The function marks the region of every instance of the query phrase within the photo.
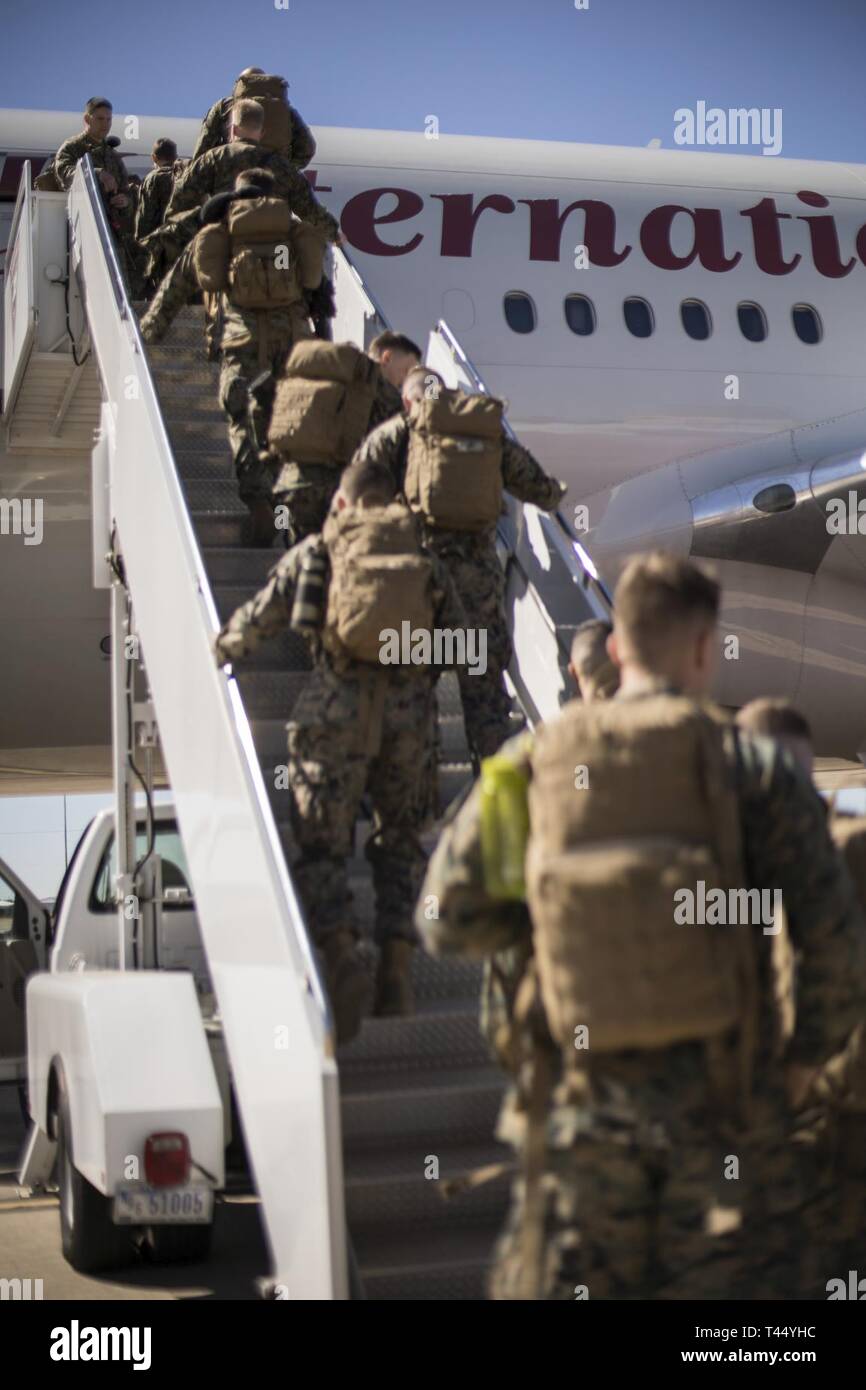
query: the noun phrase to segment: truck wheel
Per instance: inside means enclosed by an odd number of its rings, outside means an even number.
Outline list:
[[[111,1222],[111,1200],[92,1186],[74,1166],[69,1105],[65,1087],[60,1083],[56,1121],[57,1162],[62,1250],[65,1258],[73,1268],[83,1273],[92,1273],[126,1263],[131,1258],[132,1246],[128,1230]]]
[[[208,1259],[212,1243],[213,1223],[194,1225],[162,1225],[149,1227],[148,1237],[152,1258],[155,1263],[203,1262]]]

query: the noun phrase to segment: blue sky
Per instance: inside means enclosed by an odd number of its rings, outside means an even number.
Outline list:
[[[248,63],[286,74],[294,102],[311,123],[421,130],[426,115],[437,114],[442,133],[481,134],[642,145],[654,138],[671,147],[674,111],[703,100],[713,107],[781,107],[784,121],[783,155],[863,161],[866,97],[862,68],[866,44],[866,4],[861,0],[620,0],[588,0],[589,9],[578,11],[573,0],[273,0],[149,0],[144,6],[94,0],[81,9],[64,0],[3,1],[2,103],[10,106],[79,109],[88,95],[107,94],[121,113],[200,116]]]
[[[201,116],[215,99],[227,93],[240,68],[255,64],[288,76],[293,102],[313,124],[421,130],[428,115],[437,115],[441,132],[644,145],[655,138],[672,147],[675,110],[704,101],[709,106],[783,109],[783,156],[865,161],[866,87],[862,70],[866,44],[865,0],[593,0],[581,11],[569,0],[296,0],[214,0],[150,0],[142,6],[99,0],[75,7],[67,0],[0,0],[3,39],[0,101],[9,106],[80,110],[87,96],[107,94],[119,113]],[[58,797],[0,801],[0,853],[45,895],[55,892],[64,863],[63,802]],[[104,798],[68,798],[69,850],[89,815]]]

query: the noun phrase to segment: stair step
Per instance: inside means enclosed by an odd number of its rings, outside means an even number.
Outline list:
[[[276,546],[272,550],[238,547],[206,547],[203,553],[204,562],[213,586],[226,585],[235,585],[244,590],[249,598],[263,586],[269,571],[280,559],[282,551]]]
[[[380,1074],[388,1072],[412,1075],[419,1071],[458,1062],[463,1065],[484,1067],[491,1059],[486,1042],[480,1031],[477,998],[422,1001],[414,1015],[406,1018],[373,1018],[366,1020],[362,1034],[340,1050],[339,1063],[341,1077],[363,1078],[371,1085]]]
[[[425,1232],[423,1240],[410,1250],[390,1232],[374,1237],[361,1233],[354,1245],[366,1298],[371,1301],[476,1301],[486,1298],[486,1283],[500,1226],[470,1228],[455,1232],[448,1229]]]
[[[479,1169],[492,1164],[513,1163],[513,1152],[504,1146],[492,1145],[454,1146],[446,1139],[437,1151],[426,1152],[423,1146],[360,1156],[346,1165],[346,1218],[354,1242],[362,1247],[368,1230],[374,1242],[390,1228],[403,1227],[404,1240],[409,1229],[412,1236],[405,1240],[407,1252],[426,1244],[427,1230],[419,1242],[415,1228],[420,1224],[434,1229],[446,1221],[450,1230],[503,1222],[508,1208],[511,1178],[505,1174],[454,1196],[443,1196],[443,1180],[468,1178]],[[438,1160],[438,1177],[430,1176],[433,1160]]]
[[[343,1134],[346,1153],[381,1146],[387,1141],[418,1142],[434,1146],[447,1135],[448,1143],[489,1141],[494,1129],[504,1088],[500,1073],[492,1065],[484,1067],[452,1068],[425,1072],[421,1078],[387,1074],[376,1078],[374,1087],[362,1078],[346,1077],[341,1081]],[[436,1152],[435,1146],[426,1151]]]

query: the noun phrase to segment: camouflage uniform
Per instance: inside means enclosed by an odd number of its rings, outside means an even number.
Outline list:
[[[272,501],[272,474],[262,455],[267,436],[276,383],[294,343],[313,335],[302,305],[274,310],[249,310],[233,305],[227,294],[218,295],[220,362],[219,400],[228,420],[228,433],[241,499],[248,507],[258,500]],[[157,341],[182,307],[200,290],[193,263],[194,246],[188,246],[165,278],[140,325],[146,341]],[[250,396],[250,384],[265,370],[272,374],[253,401]]]
[[[193,153],[194,160],[206,152],[229,142],[229,117],[236,98],[228,97],[218,101],[210,108],[203,121],[201,131]],[[291,147],[287,156],[293,167],[299,170],[307,166],[316,153],[316,142],[310,130],[294,107],[289,106],[292,130]]]
[[[364,850],[371,863],[376,901],[375,939],[417,940],[410,919],[426,857],[418,839],[425,823],[417,788],[418,772],[432,738],[433,694],[437,671],[399,666],[377,666],[344,658],[338,662],[314,640],[315,666],[287,725],[291,818],[299,855],[293,871],[314,939],[320,945],[329,934],[356,929],[347,872],[361,800],[366,791],[372,800],[374,831]],[[275,565],[264,588],[229,619],[218,640],[218,655],[227,662],[242,657],[289,624],[301,562],[310,552],[328,556],[321,536],[309,536]],[[434,560],[433,597],[435,624],[445,627],[461,627],[465,617],[446,570]],[[322,569],[329,580],[327,558]]]
[[[470,675],[465,667],[458,671],[467,739],[476,760],[494,753],[509,733],[511,704],[502,679],[511,659],[512,649],[504,611],[504,573],[495,548],[495,527],[478,534],[425,528],[425,543],[440,556],[449,568],[471,624],[487,631],[487,669],[485,675]],[[549,511],[557,508],[566,486],[545,474],[533,455],[502,431],[502,474],[504,487],[516,498]],[[386,464],[393,470],[399,489],[404,486],[410,427],[408,420],[403,416],[388,420],[368,436],[357,454]]]
[[[155,166],[143,180],[139,195],[136,223],[136,238],[140,240],[154,230],[161,224],[172,193],[174,178],[174,167],[170,164]]]
[[[317,200],[308,182],[284,156],[263,150],[258,142],[240,139],[209,151],[193,161],[176,181],[166,212],[166,220],[201,205],[210,197],[233,188],[238,174],[248,169],[262,167],[274,176],[273,196],[286,199],[292,211],[300,218],[319,228],[328,239],[335,241],[339,234],[339,226],[336,220]]]
[[[109,200],[111,196],[103,192],[104,207],[107,219],[115,238],[120,266],[132,298],[140,297],[143,283],[139,263],[139,255],[134,236],[135,199],[123,160],[105,140],[95,140],[86,131],[63,142],[54,158],[54,175],[62,190],[67,191],[71,186],[77,164],[89,153],[96,173],[103,171],[112,175],[116,181],[118,192],[128,198],[127,208],[111,208]]]
[[[139,191],[135,228],[135,234],[140,246],[144,238],[149,236],[161,227],[172,190],[175,176],[175,165],[157,165],[146,175]],[[147,257],[147,292],[152,295],[176,257],[170,254],[168,242],[161,238],[154,238],[153,242],[143,249]]]
[[[277,525],[287,533],[287,542],[290,546],[321,529],[339,481],[341,469],[336,466],[298,463],[287,459],[278,461],[273,491],[275,504],[285,508],[285,515],[278,514]],[[402,411],[402,399],[399,393],[379,371],[377,389],[371,410],[368,432],[393,415]]]
[[[773,937],[755,934],[759,998],[755,1058],[751,1078],[751,1123],[747,1129],[735,1121],[730,1092],[738,1063],[733,1040],[721,1042],[714,1058],[702,1043],[608,1054],[587,1061],[554,1088],[547,1118],[543,1274],[544,1297],[571,1300],[584,1285],[590,1298],[824,1297],[825,1281],[837,1273],[832,1231],[826,1231],[823,1248],[807,1247],[805,1210],[826,1189],[826,1159],[790,1143],[791,1121],[778,1054],[771,960]],[[844,1044],[866,1006],[866,933],[850,881],[828,839],[823,805],[798,768],[774,744],[739,733],[733,767],[748,884],[782,888],[793,942],[801,953],[797,1023],[784,1062],[818,1066]],[[438,920],[427,921],[420,907],[415,921],[430,950],[478,955],[528,948],[529,918],[513,904],[505,911],[485,893],[480,841],[479,791],[477,787],[445,831],[430,864],[422,893],[438,899]],[[518,1180],[510,1217],[497,1253],[491,1291],[499,1298],[515,1297],[523,1258],[520,1229],[525,1184]],[[514,739],[505,751],[528,769],[527,746]],[[739,1159],[739,1182],[724,1178],[729,1155]],[[508,1137],[523,1142],[518,1127]]]

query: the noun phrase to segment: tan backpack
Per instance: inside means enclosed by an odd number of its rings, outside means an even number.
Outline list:
[[[289,156],[292,142],[292,123],[291,112],[287,98],[287,84],[283,77],[265,74],[250,74],[237,79],[234,87],[232,100],[244,98],[255,100],[264,109],[264,124],[260,144],[263,149]]]
[[[404,491],[410,506],[431,526],[450,530],[480,532],[497,523],[502,507],[502,461],[501,436],[503,404],[494,398],[449,390],[440,392],[438,398],[415,402],[409,412],[410,435]]]
[[[574,1061],[576,1048],[585,1044],[592,1053],[659,1048],[688,1040],[710,1038],[748,1020],[753,1001],[754,926],[700,924],[713,889],[723,889],[728,922],[732,889],[744,889],[738,810],[725,745],[727,731],[690,699],[664,694],[588,705],[575,702],[537,732],[531,757],[530,832],[526,879],[542,996],[552,1035]],[[680,890],[688,890],[694,909],[690,923]]]
[[[298,463],[328,465],[340,468],[347,464],[366,433],[376,392],[378,365],[353,344],[310,339],[295,345],[287,362],[284,376],[277,385],[270,431],[270,445],[277,453]]]
[[[298,304],[303,298],[294,230],[298,225],[284,200],[269,197],[240,200],[230,206],[227,218],[230,251],[227,269],[226,293],[232,304],[244,309],[276,309]]]
[[[434,617],[432,594],[432,562],[421,549],[413,516],[401,502],[370,509],[354,507],[331,511],[322,532],[329,554],[331,573],[322,643],[333,654],[380,665],[385,629],[402,633],[402,624],[408,621],[411,632],[432,631]]]

